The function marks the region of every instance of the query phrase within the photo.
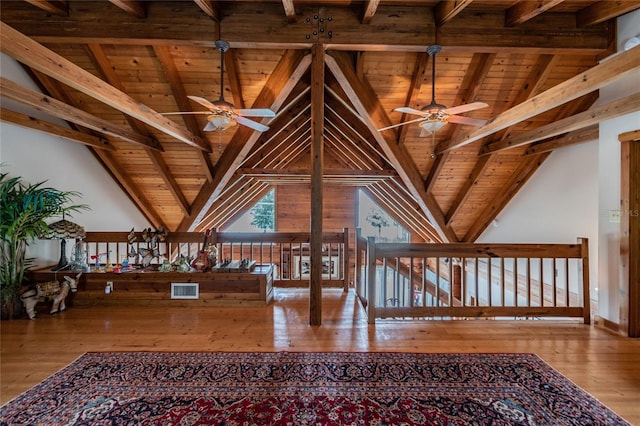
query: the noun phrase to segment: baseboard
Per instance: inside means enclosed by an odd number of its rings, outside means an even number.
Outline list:
[[[607,331],[611,332],[615,334],[626,336],[626,331],[617,323],[608,319],[596,315],[594,319],[594,325]]]

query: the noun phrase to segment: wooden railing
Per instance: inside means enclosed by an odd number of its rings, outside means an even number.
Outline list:
[[[367,248],[367,284],[365,289],[360,281],[356,285],[356,290],[367,311],[369,322],[374,323],[376,318],[432,318],[487,317],[498,318],[581,317],[586,325],[590,323],[588,239],[580,239],[578,244],[401,244],[375,243],[373,238],[369,238]],[[358,240],[355,247],[361,247],[362,241]]]
[[[228,260],[235,261],[247,258],[259,264],[270,264],[275,265],[274,285],[287,286],[308,286],[309,276],[309,233],[226,233],[213,230],[207,241],[208,248],[215,246],[217,250],[218,261]],[[126,232],[88,232],[82,243],[82,252],[86,262],[92,269],[103,269],[109,264],[116,266],[126,260],[133,265],[140,265],[142,254],[155,249],[151,254],[150,264],[155,267],[167,260],[172,263],[180,255],[192,260],[203,248],[204,234],[192,232],[171,232],[162,238],[158,238],[157,244],[146,241],[142,232],[136,232],[134,237],[129,241],[130,234]],[[349,259],[348,228],[341,232],[323,233],[323,285],[349,288]]]
[[[378,318],[429,318],[487,317],[496,318],[580,317],[586,323],[590,323],[588,240],[580,239],[578,244],[437,244],[375,243],[373,238],[363,239],[357,231],[353,248],[349,247],[348,229],[341,232],[323,234],[323,286],[342,286],[345,291],[350,288],[349,281],[352,276],[354,288],[372,323]],[[219,233],[214,230],[208,241],[217,248],[218,260],[240,260],[248,258],[259,264],[274,265],[274,285],[282,287],[309,286],[309,233]],[[150,248],[140,232],[136,234],[133,242],[129,242],[127,232],[89,232],[83,242],[83,252],[88,264],[103,269],[108,261],[116,265],[126,259],[135,264],[141,262],[137,254]],[[151,265],[157,266],[166,259],[172,261],[181,255],[192,259],[203,247],[203,233],[169,233],[159,244]]]

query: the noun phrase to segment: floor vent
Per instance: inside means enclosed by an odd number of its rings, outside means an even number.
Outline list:
[[[199,299],[199,283],[171,283],[171,299]]]

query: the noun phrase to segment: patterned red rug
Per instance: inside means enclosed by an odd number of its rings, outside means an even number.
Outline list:
[[[624,420],[533,354],[426,354],[404,353],[191,353],[111,352],[107,353],[87,353],[65,368],[0,408],[0,423],[6,425],[354,425],[629,425]]]

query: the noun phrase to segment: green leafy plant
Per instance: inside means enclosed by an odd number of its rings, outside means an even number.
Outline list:
[[[34,259],[26,257],[26,250],[28,245],[38,238],[45,236],[49,229],[46,220],[60,215],[87,209],[85,204],[66,205],[73,199],[81,194],[74,191],[62,191],[44,186],[45,181],[34,184],[24,183],[21,177],[10,177],[8,173],[0,173],[0,236],[1,242],[0,265],[0,288],[2,300],[7,302],[16,300],[23,281],[25,270],[34,264]]]

